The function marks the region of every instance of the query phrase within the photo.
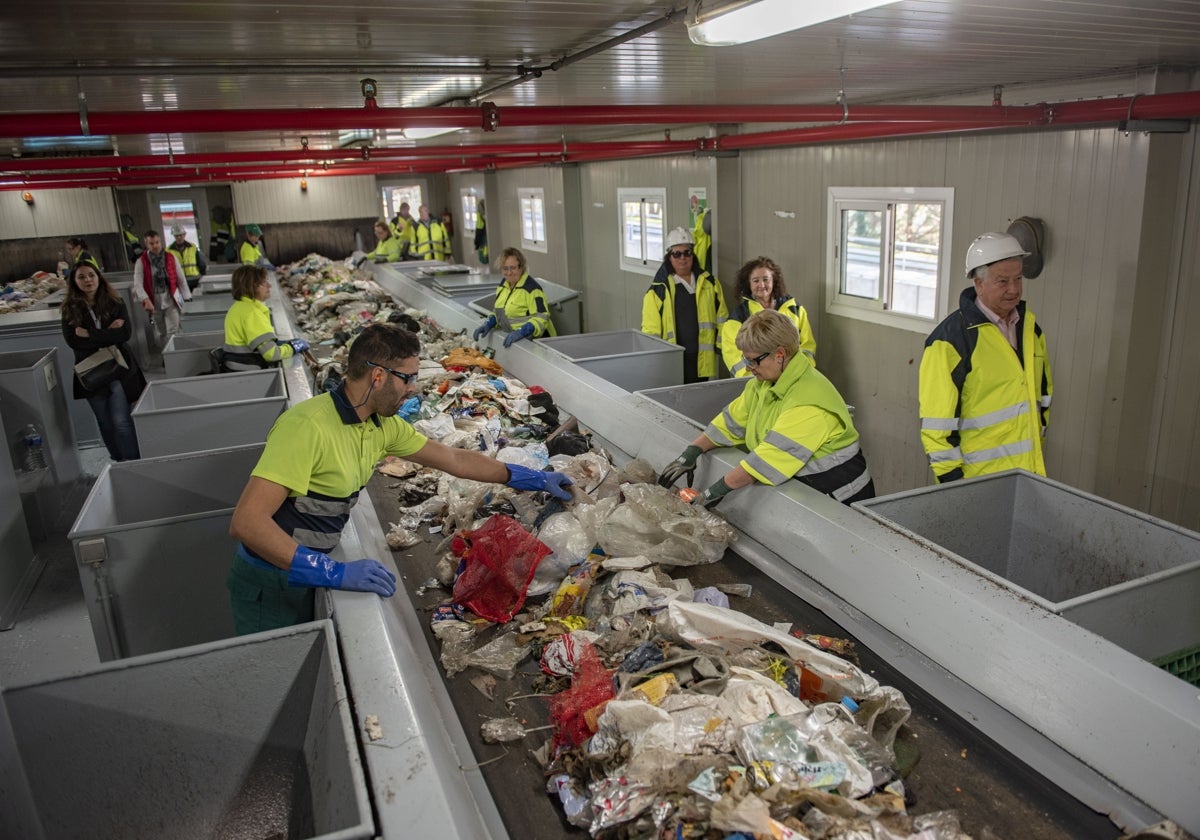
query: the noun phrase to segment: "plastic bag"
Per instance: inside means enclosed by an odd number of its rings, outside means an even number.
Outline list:
[[[618,556],[643,555],[662,565],[697,565],[715,562],[723,557],[725,549],[736,538],[736,531],[724,521],[679,499],[673,492],[655,485],[625,484],[620,486],[624,500],[600,526],[596,539],[608,554]]]
[[[452,551],[465,561],[465,568],[454,584],[453,593],[455,600],[482,617],[498,623],[508,622],[524,603],[527,587],[540,560],[551,550],[522,528],[518,522],[510,517],[497,514],[489,518],[482,528],[457,535],[452,542]]]
[[[528,595],[532,597],[550,592],[558,586],[571,568],[586,558],[594,544],[594,539],[585,530],[574,515],[568,511],[549,516],[538,531],[538,538],[552,550],[539,565],[536,573],[528,589]]]
[[[485,720],[481,726],[481,738],[486,743],[502,743],[520,741],[525,737],[525,731],[520,721],[512,717],[504,718],[490,718]]]
[[[524,447],[506,446],[498,450],[496,454],[496,459],[505,463],[516,464],[540,471],[549,464],[549,456],[545,444],[535,443]]]
[[[519,664],[531,655],[529,645],[521,642],[515,633],[506,633],[469,654],[466,659],[466,663],[502,679],[512,679]]]
[[[464,479],[454,478],[446,474],[439,482],[437,495],[446,500],[446,511],[443,522],[443,531],[448,534],[471,525],[474,520],[474,513],[495,485]]]

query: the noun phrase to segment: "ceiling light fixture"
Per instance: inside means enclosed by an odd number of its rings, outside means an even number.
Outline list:
[[[691,0],[686,20],[690,41],[703,46],[726,46],[747,43],[890,4],[897,0],[825,0],[821,3],[805,0]]]

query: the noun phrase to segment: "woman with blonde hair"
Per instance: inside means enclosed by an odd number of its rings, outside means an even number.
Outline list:
[[[775,486],[793,478],[846,504],[874,497],[874,486],[847,405],[833,385],[800,350],[800,335],[791,320],[776,310],[763,310],[749,317],[737,334],[736,343],[746,366],[753,376],[740,396],[733,400],[659,477],[659,484],[670,488],[682,475],[693,472],[699,455],[719,446],[743,446],[748,452],[739,464],[693,500],[708,507],[716,505],[727,493],[756,482]]]

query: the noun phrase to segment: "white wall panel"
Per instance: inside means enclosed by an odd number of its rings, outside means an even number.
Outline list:
[[[235,214],[239,224],[255,223],[263,225],[274,223],[311,222],[340,219],[372,218],[380,216],[381,206],[374,176],[360,176],[334,177],[310,175],[307,180],[308,191],[301,191],[298,178],[241,182],[232,185]]]
[[[497,172],[497,195],[487,195],[489,234],[489,248],[494,262],[506,247],[521,247],[521,216],[517,190],[525,188],[542,188],[545,205],[547,253],[525,251],[529,273],[533,276],[573,288],[577,286],[568,275],[567,242],[562,169],[555,167],[538,167]]]
[[[111,188],[90,189],[31,189],[34,199],[33,205],[27,205],[21,197],[22,191],[0,191],[0,239],[16,239],[58,236],[65,237],[98,233],[111,233],[119,230]]]

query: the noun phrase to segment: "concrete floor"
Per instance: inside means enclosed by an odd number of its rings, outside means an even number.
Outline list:
[[[100,664],[85,604],[84,595],[71,544],[66,537],[96,477],[110,461],[106,449],[102,446],[80,450],[82,475],[74,490],[65,501],[63,511],[47,540],[34,546],[38,556],[45,559],[45,566],[11,629],[0,633],[0,685],[7,687],[34,682],[79,671]]]

